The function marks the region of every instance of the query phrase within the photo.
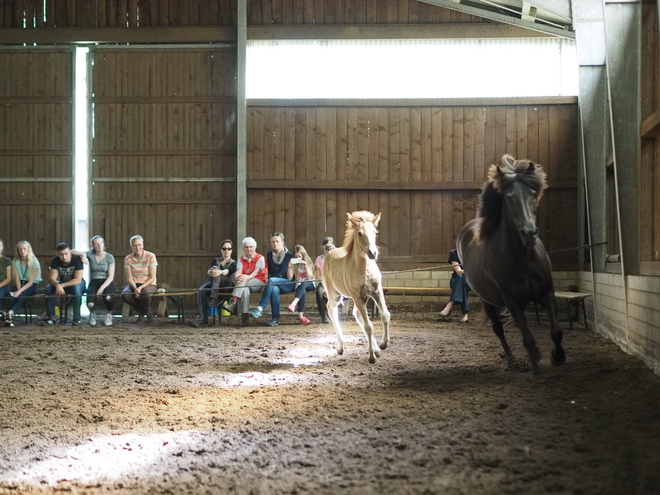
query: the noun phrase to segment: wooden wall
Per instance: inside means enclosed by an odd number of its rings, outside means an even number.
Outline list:
[[[286,102],[248,102],[248,231],[263,246],[268,246],[268,234],[277,231],[286,234],[288,246],[303,244],[312,252],[317,252],[322,238],[328,234],[342,240],[347,212],[362,209],[382,212],[379,241],[383,263],[389,268],[444,262],[460,228],[474,216],[479,194],[489,165],[506,153],[541,163],[547,172],[550,186],[542,201],[539,214],[541,237],[549,251],[563,250],[577,245],[577,105],[575,99],[562,103],[544,103],[540,100],[508,105],[493,101],[489,104],[417,103],[413,100],[369,106],[354,106],[355,102]],[[575,263],[577,252],[569,250],[553,253],[552,262]]]
[[[137,233],[145,238],[145,249],[155,252],[159,261],[159,281],[178,287],[197,287],[211,257],[218,255],[221,241],[236,232],[236,122],[235,57],[233,48],[211,47],[187,48],[98,48],[93,50],[92,102],[94,119],[90,194],[91,198],[91,220],[90,233],[104,235],[110,251],[117,255],[130,253],[129,238]],[[123,271],[118,273],[119,286],[123,283]]]
[[[73,57],[70,49],[32,49],[28,50],[8,50],[0,52],[0,172],[0,238],[4,239],[5,251],[10,258],[14,256],[16,243],[22,240],[29,241],[45,269],[54,254],[56,245],[61,241],[73,243]]]
[[[642,5],[643,12],[642,21],[642,105],[641,109],[642,119],[641,127],[642,141],[641,186],[642,213],[641,224],[641,273],[660,275],[660,85],[660,33],[658,27],[659,21],[658,2],[647,2]]]
[[[128,27],[236,25],[237,0],[63,0],[2,0],[0,4],[0,27],[10,28],[75,27]],[[486,22],[482,18],[448,10],[413,0],[241,0],[247,2],[248,25],[323,25],[346,24],[399,24],[472,23]]]

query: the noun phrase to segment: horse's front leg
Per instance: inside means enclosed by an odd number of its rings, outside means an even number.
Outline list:
[[[556,309],[556,300],[553,291],[549,291],[542,299],[542,303],[545,308],[549,318],[551,327],[551,338],[556,346],[551,352],[551,363],[556,366],[563,364],[567,358],[561,344],[563,336],[563,332],[559,324]]]
[[[524,314],[524,308],[521,308],[515,304],[508,306],[508,307],[514,320],[516,323],[522,335],[524,346],[528,354],[532,368],[533,374],[536,376],[540,374],[538,363],[541,357],[540,349],[538,347],[534,336],[530,330],[527,324],[526,318]]]
[[[381,315],[381,320],[383,324],[383,335],[382,340],[380,344],[380,349],[386,349],[389,342],[389,326],[391,314],[387,308],[382,288],[379,288],[378,292],[373,297],[375,304],[377,304]]]
[[[341,296],[331,297],[328,294],[328,299],[327,306],[328,314],[335,330],[336,336],[336,349],[338,354],[342,356],[344,349],[344,340],[343,333],[342,329],[340,325],[338,308],[341,302]]]
[[[367,302],[368,298],[363,299],[354,299],[354,305],[353,314],[357,322],[362,329],[366,337],[368,343],[369,361],[372,365],[376,361],[376,357],[380,357],[381,353],[374,336],[373,335],[373,326],[367,314]]]

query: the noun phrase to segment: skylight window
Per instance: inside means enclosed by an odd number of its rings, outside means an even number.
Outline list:
[[[307,98],[452,98],[487,97],[574,96],[578,91],[578,67],[575,43],[569,40],[557,39],[519,39],[489,40],[432,40],[268,41],[252,41],[247,44],[247,97],[252,99]]]

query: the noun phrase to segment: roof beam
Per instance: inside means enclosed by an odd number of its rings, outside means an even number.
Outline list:
[[[449,0],[418,0],[418,1],[439,7],[462,12],[476,16],[519,27],[559,37],[570,39],[575,39],[575,34],[572,30],[558,28],[534,22],[529,21],[479,8],[461,4],[460,0],[456,2]]]

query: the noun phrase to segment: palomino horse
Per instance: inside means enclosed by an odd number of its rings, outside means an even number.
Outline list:
[[[380,213],[376,216],[366,211],[357,211],[352,213],[347,213],[348,218],[343,246],[332,250],[326,254],[323,271],[323,283],[328,295],[328,312],[337,336],[337,353],[341,355],[344,349],[344,339],[339,320],[338,309],[343,297],[352,298],[354,302],[353,315],[365,334],[368,342],[369,362],[375,364],[375,357],[381,357],[380,349],[385,349],[389,341],[389,327],[390,313],[387,309],[382,287],[381,273],[375,261],[378,255],[376,243],[377,226],[380,218]],[[371,296],[380,309],[384,330],[382,340],[378,348],[373,332],[373,326],[367,314],[367,302]]]
[[[538,238],[535,216],[538,203],[546,186],[546,176],[541,167],[528,160],[516,160],[510,155],[503,155],[501,167],[494,164],[490,166],[487,180],[482,191],[478,217],[465,225],[458,234],[457,249],[468,283],[480,298],[486,313],[492,322],[493,329],[500,341],[508,360],[513,362],[513,356],[504,335],[503,326],[499,316],[499,308],[507,306],[520,331],[535,375],[539,373],[538,363],[540,352],[534,337],[528,327],[524,312],[525,307],[531,300],[546,307],[551,327],[551,337],[555,345],[550,357],[553,365],[564,364],[565,354],[561,344],[563,334],[558,323],[551,271],[551,264],[543,244]]]

